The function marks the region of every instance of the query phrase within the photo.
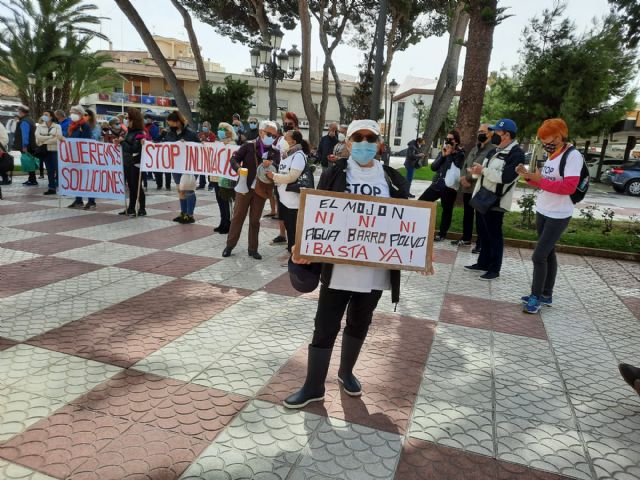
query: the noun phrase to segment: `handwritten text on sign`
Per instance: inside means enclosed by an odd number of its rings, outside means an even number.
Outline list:
[[[125,196],[125,183],[124,178],[121,147],[110,143],[106,143],[88,139],[70,139],[58,140],[58,166],[59,186],[58,191],[59,195],[78,196],[124,200]]]
[[[231,169],[231,156],[239,147],[235,145],[226,145],[221,142],[207,143],[181,142],[157,143],[145,142],[142,150],[141,171],[201,174],[237,180],[237,173]]]
[[[344,263],[382,267],[391,269],[422,270],[430,267],[430,257],[434,215],[433,204],[429,203],[322,191],[303,190],[298,221],[296,248],[302,258],[330,263]]]

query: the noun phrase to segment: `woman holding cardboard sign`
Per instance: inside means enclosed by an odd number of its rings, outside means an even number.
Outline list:
[[[335,341],[340,330],[342,317],[347,311],[346,326],[343,333],[341,357],[338,379],[343,386],[345,393],[351,396],[361,396],[362,387],[352,372],[368,332],[374,311],[384,290],[391,290],[393,303],[399,302],[400,271],[343,264],[323,264],[320,277],[322,283],[315,321],[315,328],[312,341],[308,348],[307,378],[302,388],[284,401],[284,405],[289,408],[302,408],[312,402],[324,400],[325,382]],[[380,129],[378,123],[372,120],[357,120],[351,123],[347,131],[347,142],[351,153],[350,157],[337,160],[322,175],[317,189],[340,192],[357,193],[364,190],[375,193],[381,197],[408,198],[409,190],[407,181],[395,170],[375,160],[380,141]],[[290,265],[290,276],[294,285],[299,284],[297,275],[311,262],[293,256]],[[360,191],[353,191],[357,185]]]

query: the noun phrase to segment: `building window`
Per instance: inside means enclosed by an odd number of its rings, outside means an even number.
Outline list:
[[[134,85],[133,88],[133,94],[138,95],[142,95],[142,87],[138,85],[139,86]]]
[[[396,117],[395,136],[400,137],[402,136],[402,129],[404,112],[405,102],[401,102],[397,104]]]
[[[401,144],[401,138],[395,138],[394,141],[394,146],[400,146]]]
[[[281,111],[288,111],[288,100],[278,99],[276,99],[276,101],[277,109]]]

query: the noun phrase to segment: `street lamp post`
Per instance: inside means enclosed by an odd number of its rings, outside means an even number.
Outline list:
[[[27,76],[29,87],[29,100],[31,104],[29,106],[31,111],[30,114],[35,115],[39,112],[35,112],[35,95],[36,75],[33,73],[29,73]]]
[[[419,138],[420,132],[420,126],[421,120],[422,110],[424,106],[424,103],[422,99],[420,99],[417,104],[418,110],[418,119],[416,131],[416,139]]]
[[[284,35],[279,26],[272,26],[269,32],[267,43],[260,41],[255,42],[256,44],[250,51],[252,69],[255,76],[263,78],[269,81],[269,101],[270,119],[276,119],[277,115],[276,83],[285,79],[292,79],[300,67],[300,63],[301,53],[295,44],[288,52],[280,46]]]
[[[399,85],[394,78],[388,85],[388,91],[390,96],[389,119],[389,127],[387,134],[387,144],[390,149],[390,143],[391,129],[393,128],[392,124],[393,124],[392,118],[393,106],[393,98],[396,92]]]

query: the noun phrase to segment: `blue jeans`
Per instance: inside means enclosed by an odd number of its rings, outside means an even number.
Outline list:
[[[57,151],[48,151],[44,158],[44,162],[46,167],[48,179],[48,188],[51,190],[56,190],[58,183],[57,173],[58,167],[58,155]]]
[[[478,214],[479,220],[478,224],[479,230],[479,234],[482,240],[482,247],[477,262],[478,265],[492,273],[500,273],[503,258],[504,246],[503,229],[502,231],[503,224],[504,212],[490,210],[485,214]]]
[[[414,177],[415,169],[414,167],[406,167],[406,179],[409,184],[410,187]]]

